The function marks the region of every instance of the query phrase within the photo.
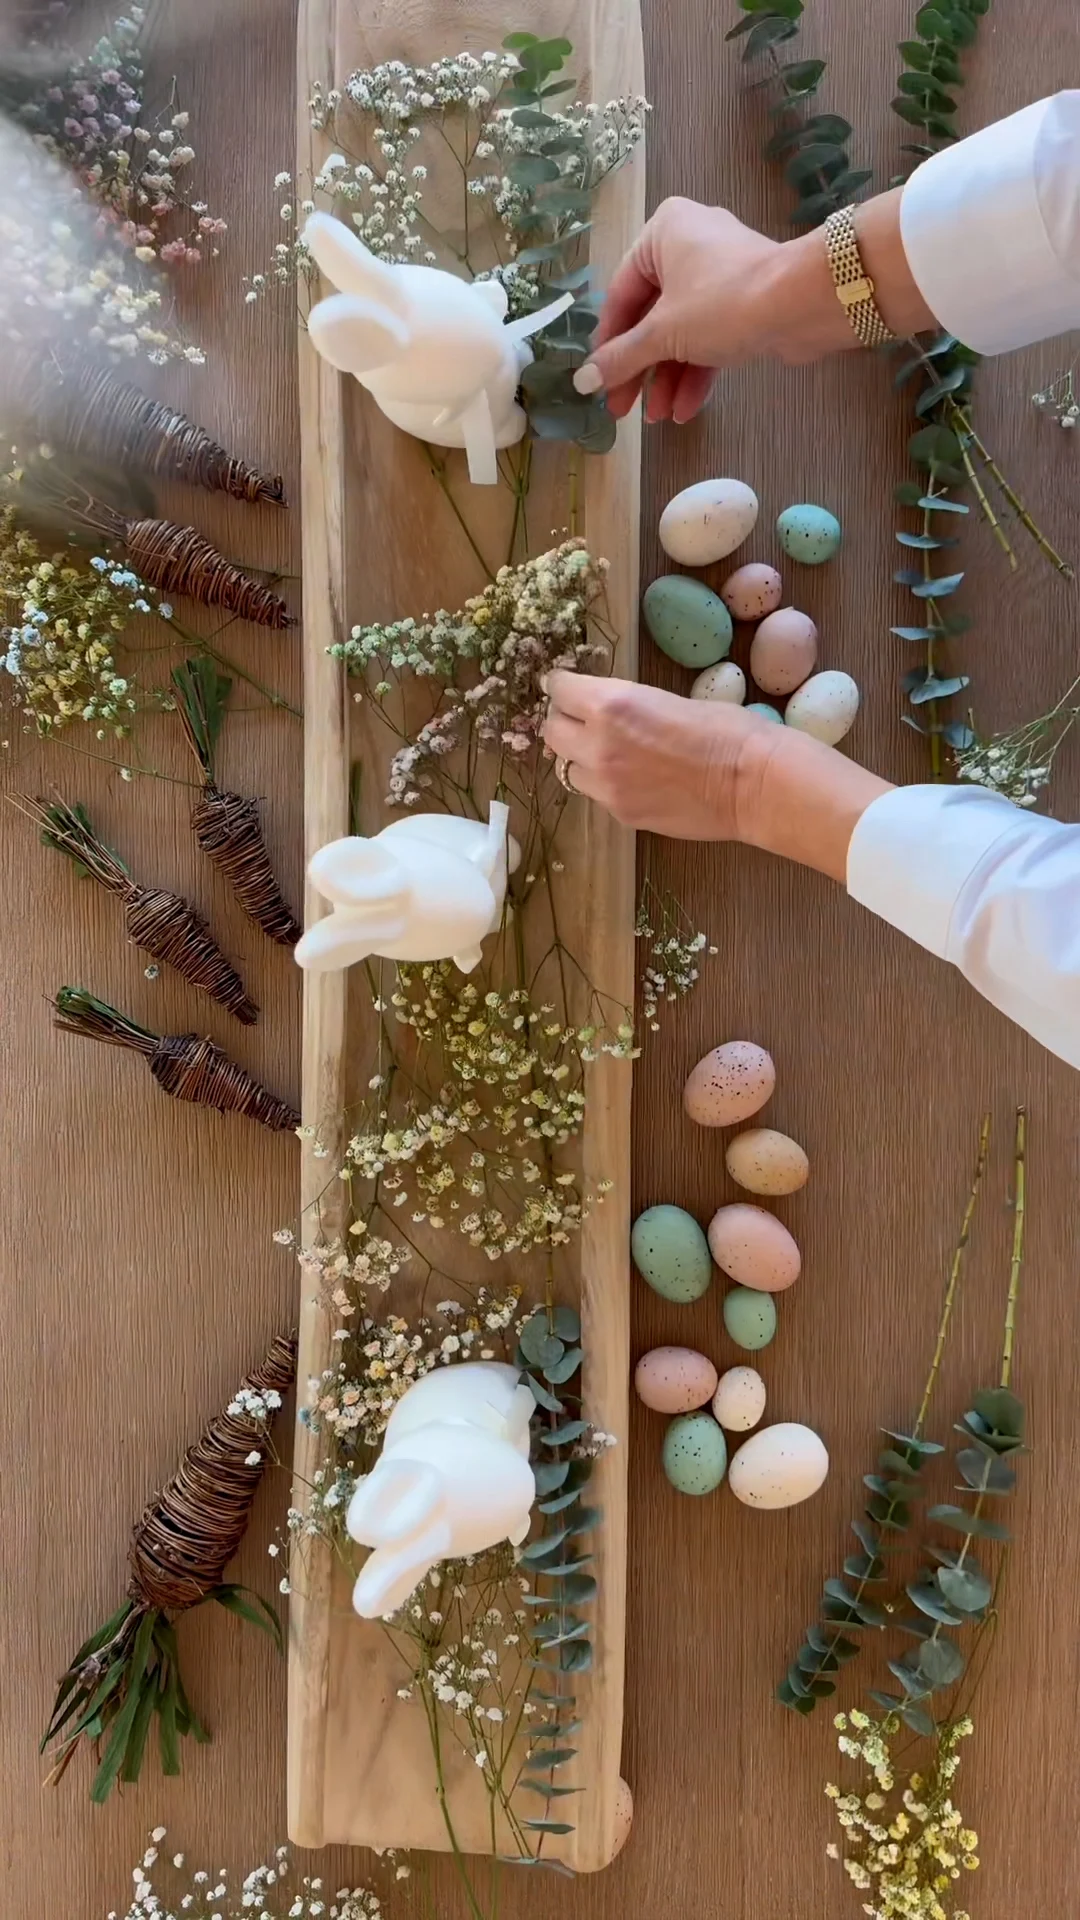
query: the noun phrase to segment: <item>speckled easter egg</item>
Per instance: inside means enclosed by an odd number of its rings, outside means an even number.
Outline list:
[[[781,696],[790,693],[804,681],[812,671],[817,657],[817,629],[809,616],[792,607],[778,609],[762,620],[754,635],[750,651],[750,673],[755,682],[764,692]]]
[[[665,1474],[674,1488],[685,1495],[702,1496],[714,1491],[723,1481],[727,1463],[727,1447],[723,1432],[710,1413],[697,1412],[677,1416],[668,1427],[663,1444],[662,1459]]]
[[[655,643],[667,656],[683,666],[701,670],[725,658],[730,648],[733,632],[730,614],[718,596],[702,582],[687,575],[665,575],[652,582],[644,594],[643,611],[646,626]]]
[[[666,553],[681,566],[703,567],[725,558],[747,539],[757,520],[760,504],[752,489],[738,479],[718,478],[699,482],[681,491],[669,502],[660,519],[659,538]]]
[[[766,1403],[766,1391],[765,1382],[756,1370],[747,1366],[737,1366],[729,1369],[721,1376],[712,1403],[712,1412],[719,1424],[727,1431],[736,1432],[748,1431],[756,1425],[763,1415]]]
[[[652,1410],[672,1415],[699,1409],[711,1400],[717,1386],[717,1368],[705,1355],[684,1347],[668,1346],[652,1350],[641,1357],[636,1366],[634,1381],[636,1391],[643,1404]]]
[[[783,717],[777,710],[767,703],[763,702],[753,702],[746,706],[746,712],[755,714],[768,721],[783,724]]]
[[[790,698],[784,716],[787,725],[804,732],[828,745],[836,745],[850,730],[859,708],[859,690],[853,679],[843,671],[829,670],[812,676]]]
[[[708,1230],[708,1246],[718,1267],[741,1286],[770,1293],[783,1291],[798,1279],[801,1268],[801,1256],[797,1244],[782,1222],[765,1210],[747,1203],[734,1203],[720,1208],[713,1217]]]
[[[772,567],[763,563],[749,563],[739,568],[727,578],[720,589],[720,595],[735,621],[744,622],[761,620],[780,606],[783,590],[781,575]]]
[[[624,1848],[629,1838],[633,1822],[634,1808],[631,1789],[625,1780],[620,1778],[617,1785],[614,1814],[614,1835],[611,1861],[618,1857]]]
[[[633,1224],[631,1239],[632,1257],[638,1272],[661,1297],[679,1305],[698,1300],[706,1291],[712,1278],[712,1266],[707,1239],[698,1222],[684,1210],[671,1205],[656,1205],[644,1211]]]
[[[736,1135],[728,1144],[725,1155],[726,1168],[738,1185],[755,1194],[775,1196],[796,1192],[805,1185],[809,1175],[809,1163],[805,1151],[791,1138],[774,1129],[758,1127]]]
[[[743,1504],[763,1509],[781,1509],[800,1503],[818,1491],[826,1479],[829,1467],[829,1456],[821,1439],[813,1430],[799,1423],[785,1422],[765,1427],[742,1443],[732,1458],[729,1478],[732,1491]]]
[[[835,516],[823,507],[807,503],[790,506],[777,518],[776,529],[783,550],[793,560],[809,565],[820,565],[833,557],[841,544],[841,526]]]
[[[743,704],[746,693],[746,679],[741,667],[729,660],[725,660],[704,670],[695,680],[691,689],[691,698],[733,704]]]
[[[776,1332],[777,1316],[775,1303],[771,1294],[737,1286],[726,1294],[723,1303],[723,1316],[726,1329],[734,1344],[749,1351],[762,1349],[770,1343]]]
[[[684,1108],[689,1118],[702,1126],[727,1127],[748,1119],[766,1104],[775,1089],[776,1071],[772,1059],[765,1049],[749,1041],[732,1040],[714,1049],[699,1061],[688,1078],[684,1090]]]

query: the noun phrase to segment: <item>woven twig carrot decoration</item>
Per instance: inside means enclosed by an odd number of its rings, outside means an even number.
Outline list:
[[[264,842],[256,801],[219,788],[214,777],[214,754],[232,684],[208,658],[192,659],[172,671],[172,678],[178,697],[178,713],[204,782],[204,790],[191,815],[192,830],[201,849],[226,877],[241,907],[272,940],[292,949],[303,933],[280,892]]]
[[[61,1680],[41,1750],[56,1744],[48,1783],[57,1783],[84,1742],[100,1755],[90,1798],[103,1803],[118,1780],[131,1783],[139,1778],[151,1724],[157,1715],[162,1772],[180,1773],[179,1740],[190,1733],[199,1742],[209,1738],[189,1704],[179,1669],[175,1617],[210,1599],[268,1631],[281,1649],[281,1630],[275,1611],[257,1596],[221,1580],[242,1540],[270,1450],[269,1423],[296,1376],[296,1340],[278,1336],[224,1411],[210,1421],[167,1487],[150,1502],[133,1531],[129,1552],[130,1576],[127,1599],[109,1621],[81,1647]]]
[[[62,384],[48,396],[50,430],[75,456],[84,455],[101,464],[113,461],[142,474],[183,479],[210,491],[222,491],[241,501],[285,505],[282,477],[267,477],[231,455],[187,416],[116,377],[109,367],[82,360],[61,361]]]
[[[297,624],[284,603],[271,588],[256,581],[224,557],[196,530],[156,518],[125,522],[122,536],[130,563],[143,580],[163,593],[183,594],[207,606],[219,606],[249,621],[280,630]]]
[[[21,796],[14,802],[41,824],[43,843],[70,856],[80,872],[94,879],[122,901],[128,939],[154,959],[171,966],[193,985],[202,989],[245,1024],[254,1024],[259,1010],[247,994],[241,978],[217,946],[205,924],[181,896],[167,890],[137,886],[119,855],[98,837],[83,806]]]
[[[295,1131],[300,1122],[298,1112],[274,1096],[210,1040],[193,1034],[158,1037],[82,988],[64,986],[58,991],[54,1004],[54,1024],[66,1030],[110,1044],[131,1049],[146,1058],[156,1083],[173,1097],[223,1112],[241,1113],[273,1131]]]

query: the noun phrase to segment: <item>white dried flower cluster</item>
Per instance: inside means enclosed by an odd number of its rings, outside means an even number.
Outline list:
[[[190,1870],[182,1852],[163,1859],[161,1849],[167,1835],[165,1827],[155,1827],[141,1863],[132,1870],[133,1897],[123,1916],[113,1910],[107,1920],[184,1920],[184,1916],[201,1916],[203,1920],[246,1920],[251,1914],[263,1914],[270,1920],[381,1920],[384,1905],[371,1887],[344,1887],[330,1894],[319,1876],[304,1875],[298,1882],[292,1875],[289,1846],[277,1846],[270,1863],[256,1866],[245,1875],[238,1893],[232,1891],[227,1870]],[[396,1878],[406,1877],[409,1869],[399,1855],[391,1851],[385,1858],[396,1868]],[[160,1892],[150,1876],[158,1869]]]
[[[413,1645],[411,1680],[400,1688],[397,1696],[406,1702],[428,1693],[434,1705],[460,1724],[454,1729],[475,1763],[494,1784],[501,1779],[524,1722],[538,1710],[528,1696],[533,1648],[523,1597],[530,1592],[529,1582],[511,1576],[508,1584],[498,1576],[509,1568],[487,1570],[472,1560],[445,1563],[430,1574],[428,1583],[392,1622],[394,1630]],[[479,1585],[467,1584],[479,1574]]]
[[[635,937],[648,943],[641,979],[642,1015],[651,1032],[660,1031],[659,1011],[662,1003],[674,1004],[692,991],[699,979],[699,960],[703,952],[715,957],[718,948],[708,944],[706,933],[692,930],[683,910],[671,895],[661,897],[647,882],[635,919]]]
[[[1052,379],[1045,388],[1031,395],[1032,404],[1055,420],[1063,429],[1074,429],[1080,422],[1080,401],[1077,397],[1074,383],[1075,365]]]
[[[583,540],[573,539],[516,567],[504,566],[482,593],[469,599],[461,611],[354,628],[348,640],[330,649],[353,673],[370,675],[379,699],[391,688],[390,676],[412,675],[445,682],[438,709],[414,738],[394,756],[389,773],[388,805],[414,805],[433,781],[433,766],[472,739],[479,748],[521,758],[537,750],[546,709],[541,679],[555,667],[596,672],[610,657],[610,645],[596,623],[609,563],[594,559]],[[455,681],[464,668],[470,669],[470,684],[460,688]]]
[[[292,286],[312,281],[316,276],[317,270],[301,235],[300,220],[315,209],[311,198],[297,198],[292,174],[283,170],[274,177],[274,189],[281,197],[278,206],[278,216],[283,237],[274,245],[270,266],[267,271],[255,273],[244,281],[246,304],[253,305],[276,287]]]
[[[862,1909],[873,1920],[969,1920],[969,1915],[954,1905],[954,1884],[979,1867],[977,1833],[967,1827],[951,1796],[960,1762],[957,1746],[974,1731],[970,1717],[946,1724],[936,1739],[933,1766],[927,1777],[912,1772],[900,1789],[892,1744],[907,1735],[897,1715],[877,1720],[858,1709],[835,1716],[839,1749],[845,1757],[863,1762],[873,1786],[865,1793],[845,1792],[833,1781],[824,1787],[843,1833],[843,1854],[835,1843],[826,1849],[830,1858],[840,1860],[854,1888],[871,1896]]]
[[[348,1231],[357,1244],[352,1250],[339,1240],[305,1248],[298,1254],[304,1276],[315,1280],[322,1303],[344,1315],[353,1312],[369,1293],[386,1293],[411,1256],[408,1246],[372,1232],[365,1221],[357,1220]]]
[[[972,732],[964,744],[954,748],[956,772],[960,779],[989,789],[1025,809],[1033,808],[1050,782],[1054,758],[1080,715],[1080,709],[1068,706],[1080,682],[1075,682],[1050,712],[1013,730],[985,739]]]
[[[258,1425],[267,1425],[282,1405],[282,1395],[272,1388],[261,1392],[242,1385],[228,1405],[226,1411],[230,1416],[247,1418]]]

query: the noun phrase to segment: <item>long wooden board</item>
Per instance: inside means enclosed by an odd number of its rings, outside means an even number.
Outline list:
[[[391,429],[362,391],[319,360],[300,337],[305,683],[305,838],[308,853],[349,830],[350,765],[358,755],[368,768],[376,747],[327,648],[357,623],[461,603],[483,579],[420,446]],[[422,1711],[398,1700],[402,1669],[382,1629],[352,1615],[347,1577],[329,1552],[307,1552],[292,1598],[289,1709],[289,1829],[294,1841],[445,1849],[449,1843],[435,1794],[428,1734]],[[581,1719],[574,1834],[560,1846],[568,1863],[585,1872],[607,1864],[614,1846],[623,1711],[628,1393],[629,1072],[624,1062],[591,1067],[581,1172],[586,1187],[614,1180],[614,1192],[589,1218],[574,1251],[565,1295],[580,1302],[586,1357],[583,1390],[591,1420],[619,1441],[597,1468],[597,1496],[605,1517],[596,1544],[599,1597],[594,1617],[594,1667],[576,1688]],[[299,11],[299,177],[310,177],[335,142],[311,131],[307,106],[313,84],[339,85],[349,72],[397,57],[418,65],[465,49],[479,54],[519,27],[570,38],[583,96],[606,100],[644,91],[638,0],[547,0],[520,19],[500,0],[465,6],[454,0],[378,0],[360,10],[334,0],[306,0]],[[591,978],[622,1004],[633,1001],[633,836],[577,801],[561,841],[560,912],[564,934]],[[342,975],[305,979],[303,1109],[330,1161],[304,1149],[303,1202],[307,1237],[333,1236],[336,1225],[326,1171],[343,1152],[345,1112],[365,1042],[360,1009]],[[608,615],[619,640],[615,671],[632,678],[636,668],[640,441],[637,420],[623,424],[611,455],[582,461],[579,526],[594,553],[609,558]],[[603,285],[644,218],[644,169],[639,155],[599,195],[589,244],[595,284]],[[529,496],[530,554],[558,541],[569,522],[565,460],[541,452]],[[506,489],[468,489],[461,457],[453,455],[450,479],[482,551],[503,555],[510,521]],[[467,1851],[489,1850],[488,1805],[475,1769],[462,1759],[448,1780],[456,1830]],[[319,1374],[331,1359],[330,1322],[306,1289],[301,1305],[300,1382]],[[302,1508],[319,1450],[303,1424],[297,1430],[295,1502]],[[384,825],[379,780],[364,780],[364,830]],[[476,1276],[490,1282],[494,1271],[479,1254]],[[318,898],[308,898],[309,921],[324,910]]]

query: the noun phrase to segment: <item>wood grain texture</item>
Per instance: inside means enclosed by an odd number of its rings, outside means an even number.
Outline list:
[[[315,359],[305,336],[301,343],[301,419],[305,538],[306,839],[309,851],[348,831],[349,765],[361,767],[363,828],[376,832],[388,819],[381,794],[388,757],[385,731],[366,699],[348,724],[349,689],[325,649],[357,623],[437,606],[459,606],[485,579],[419,444],[392,430],[366,394]],[[429,1730],[417,1703],[401,1703],[402,1661],[379,1624],[358,1621],[349,1608],[349,1575],[330,1551],[308,1544],[293,1579],[290,1699],[290,1832],[306,1845],[336,1841],[447,1850],[451,1843],[436,1795]],[[614,1179],[618,1195],[592,1212],[580,1245],[565,1264],[567,1297],[581,1304],[586,1356],[582,1390],[593,1421],[626,1441],[629,1320],[626,1285],[630,1144],[629,1077],[626,1066],[606,1060],[591,1071],[582,1153],[584,1190]],[[606,1519],[594,1549],[601,1594],[594,1612],[594,1670],[573,1683],[583,1724],[575,1777],[588,1787],[561,1853],[580,1871],[605,1865],[613,1852],[623,1709],[627,1458],[625,1444],[598,1465],[595,1486]],[[442,53],[497,47],[514,23],[501,2],[478,10],[420,0],[406,8],[374,7],[362,19],[333,0],[309,0],[301,7],[299,40],[300,174],[311,173],[334,144],[360,138],[335,128],[313,137],[304,107],[315,79],[340,86],[349,72],[396,56],[420,64]],[[373,1065],[368,1057],[377,1027],[360,983],[329,974],[305,982],[304,1114],[318,1138],[306,1148],[304,1237],[315,1242],[339,1230],[324,1198],[327,1168],[341,1158],[346,1112],[354,1112]],[[562,935],[592,981],[621,1005],[633,999],[633,837],[591,808],[573,802],[559,849],[558,913]],[[636,652],[640,429],[634,421],[609,458],[581,462],[581,530],[595,554],[610,556],[606,614],[620,641],[615,670],[633,676]],[[642,45],[636,0],[614,7],[557,2],[531,25],[570,37],[583,87],[605,99],[643,91]],[[590,245],[598,285],[605,283],[640,226],[645,200],[641,164],[625,167],[598,199]],[[462,455],[447,461],[448,483],[477,547],[493,565],[510,549],[512,502],[508,490],[465,485]],[[558,540],[570,517],[566,450],[539,447],[527,503],[530,554]],[[447,1741],[448,1794],[459,1845],[480,1852],[490,1845],[487,1793],[468,1756]],[[308,1283],[302,1291],[300,1379],[316,1376],[332,1361],[332,1324]],[[454,172],[437,153],[424,213],[439,232],[461,217]],[[303,1508],[320,1453],[318,1443],[299,1425],[295,1501]],[[541,964],[553,923],[527,912],[524,922],[530,969]],[[453,1254],[455,1266],[475,1285],[500,1278],[482,1254]],[[514,1272],[532,1298],[543,1279],[518,1260]],[[514,964],[511,941],[492,978]]]
[[[686,1920],[793,1920],[858,1913],[825,1857],[832,1728],[783,1717],[768,1696],[840,1544],[878,1420],[910,1412],[984,1103],[996,1105],[997,1147],[942,1403],[942,1421],[994,1358],[1004,1285],[1005,1138],[1012,1102],[1026,1096],[1032,1112],[1029,1251],[1015,1375],[1033,1415],[1002,1634],[981,1696],[961,1805],[983,1834],[983,1870],[966,1891],[976,1920],[1024,1920],[1065,1910],[1080,1869],[1069,1752],[1080,1680],[1075,1633],[1075,1501],[1066,1464],[1075,1419],[1076,1233],[1080,1084],[940,967],[818,881],[746,852],[643,847],[654,880],[677,888],[722,949],[697,997],[637,1074],[635,1206],[672,1199],[702,1213],[731,1195],[717,1142],[683,1125],[677,1099],[686,1068],[715,1040],[742,1031],[774,1049],[781,1078],[773,1112],[811,1151],[811,1185],[785,1207],[807,1261],[765,1360],[774,1413],[820,1424],[834,1461],[821,1498],[787,1516],[675,1499],[659,1471],[659,1424],[638,1408],[632,1419],[626,1769],[636,1797],[635,1829],[624,1856],[599,1879],[505,1887],[512,1920]],[[123,1584],[126,1530],[146,1495],[295,1303],[295,1269],[267,1240],[297,1209],[293,1145],[166,1103],[130,1060],[51,1033],[43,999],[62,976],[109,988],[138,1015],[190,1023],[202,1008],[181,984],[145,983],[139,959],[119,945],[112,904],[42,854],[15,815],[0,830],[8,924],[3,1032],[3,1459],[6,1532],[0,1845],[5,1920],[98,1920],[125,1904],[146,1828],[159,1819],[206,1864],[250,1865],[284,1835],[284,1673],[265,1640],[225,1617],[195,1616],[182,1630],[193,1695],[216,1734],[178,1782],[146,1781],[101,1811],[88,1806],[82,1777],[43,1797],[35,1745],[57,1672]],[[892,777],[919,777],[919,745],[901,728],[889,492],[901,473],[905,413],[879,367],[732,375],[698,428],[647,434],[643,516],[646,569],[656,570],[655,518],[672,490],[710,472],[741,474],[761,490],[764,520],[797,497],[821,498],[845,519],[844,556],[808,583],[828,664],[851,666],[866,702],[850,750]],[[292,152],[295,47],[290,5],[256,0],[228,9],[170,0],[163,18],[194,23],[180,64],[208,190],[233,224],[218,276],[191,282],[212,361],[177,398],[251,459],[283,468],[296,501],[295,333],[288,313],[239,307],[239,275],[264,262],[279,230],[267,182]],[[649,0],[646,10],[650,199],[678,191],[721,202],[782,234],[788,200],[757,158],[764,116],[722,34],[735,5],[707,0]],[[212,1012],[207,1026],[285,1094],[299,1087],[299,996],[291,964],[236,915],[189,841],[184,793],[155,782],[124,786],[82,761],[72,785],[149,872],[192,892],[250,976],[265,1017],[250,1036]],[[964,647],[988,721],[999,725],[1047,703],[1075,672],[1076,597],[1027,558],[1013,581],[980,535]],[[1077,447],[1030,414],[1026,396],[1076,349],[1062,342],[983,368],[979,385],[992,442],[1057,544],[1079,555]],[[824,106],[846,113],[885,179],[900,141],[885,109],[914,0],[888,0],[858,16],[841,0],[811,0],[805,49],[832,62]],[[1070,0],[991,12],[964,91],[963,122],[974,128],[1052,90],[1078,70],[1078,22]],[[225,765],[233,784],[264,795],[271,845],[295,903],[302,856],[300,737],[294,721],[253,714],[232,721]],[[728,1358],[714,1297],[678,1316],[635,1287],[632,1353],[678,1338]],[[298,518],[198,501],[199,523],[239,557],[285,556]],[[268,1590],[264,1543],[285,1509],[286,1481],[268,1478],[237,1576]],[[284,688],[296,638],[248,634],[232,647]],[[332,1887],[369,1875],[370,1856],[335,1849],[306,1864]],[[1062,753],[1054,796],[1060,816],[1080,816],[1080,745]],[[461,1911],[449,1864],[435,1863],[431,1883],[441,1920]],[[387,1894],[388,1920],[425,1913],[408,1882]],[[187,779],[183,753],[162,733],[158,766]],[[67,775],[54,754],[40,777]]]

